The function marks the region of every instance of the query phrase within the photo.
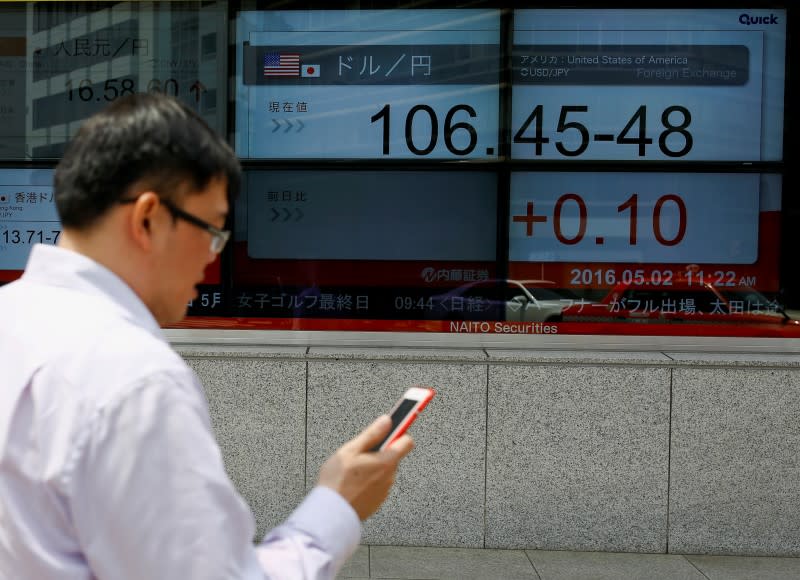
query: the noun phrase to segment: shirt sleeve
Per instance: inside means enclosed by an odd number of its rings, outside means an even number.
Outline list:
[[[285,523],[269,532],[257,549],[259,562],[269,578],[333,579],[344,563],[354,552],[360,539],[361,525],[355,510],[336,492],[324,486],[316,486]],[[295,575],[286,575],[291,568]]]
[[[352,521],[342,516],[344,500],[334,493],[314,491],[292,516],[257,548],[251,543],[256,527],[251,511],[230,482],[211,429],[204,398],[181,376],[166,375],[147,378],[118,401],[114,401],[97,410],[79,447],[80,453],[70,477],[70,511],[83,554],[97,579],[125,580],[190,578],[194,580],[286,578],[331,578],[354,549]],[[343,542],[332,540],[338,533],[349,539]],[[330,520],[328,510],[339,510]]]

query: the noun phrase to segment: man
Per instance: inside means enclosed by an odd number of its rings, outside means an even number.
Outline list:
[[[97,578],[148,580],[292,578],[332,578],[358,544],[361,521],[373,513],[386,498],[399,462],[413,447],[407,435],[385,452],[368,451],[390,430],[390,418],[383,416],[339,450],[322,466],[317,486],[284,524],[271,531],[260,545],[253,546],[254,518],[226,475],[211,429],[206,402],[198,379],[167,343],[159,327],[182,319],[206,267],[222,249],[230,234],[222,229],[229,211],[229,195],[237,191],[241,171],[232,150],[198,116],[174,99],[154,94],[128,95],[85,122],[55,170],[55,198],[63,229],[56,246],[34,246],[23,278],[0,289],[4,311],[0,339],[0,557],[0,579],[67,580]]]

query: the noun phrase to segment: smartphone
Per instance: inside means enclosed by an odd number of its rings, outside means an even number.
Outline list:
[[[418,415],[435,395],[435,391],[432,387],[418,385],[408,389],[392,408],[389,413],[392,423],[392,427],[386,438],[379,444],[372,449],[372,451],[379,451],[384,449],[405,433],[408,428],[414,421]]]

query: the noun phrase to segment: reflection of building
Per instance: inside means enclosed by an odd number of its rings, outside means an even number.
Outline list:
[[[114,2],[58,3],[40,2],[27,6],[27,57],[29,65],[27,79],[28,108],[25,123],[28,155],[34,157],[60,157],[65,144],[85,118],[117,98],[131,92],[162,91],[177,96],[198,110],[212,127],[224,133],[224,108],[217,109],[217,91],[222,89],[224,103],[227,10],[223,3]]]
[[[0,158],[20,158],[25,156],[25,130],[24,113],[26,105],[25,93],[26,43],[23,31],[25,30],[25,13],[21,7],[3,11],[0,21]]]

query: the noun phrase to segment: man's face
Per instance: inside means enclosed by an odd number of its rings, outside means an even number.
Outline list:
[[[203,281],[206,267],[217,257],[211,250],[212,234],[202,228],[183,219],[173,219],[164,206],[161,211],[166,212],[170,229],[167,233],[166,244],[161,248],[157,259],[159,278],[156,282],[158,291],[151,305],[151,309],[157,321],[162,325],[176,323],[185,316],[189,302],[197,297],[198,293],[196,286]],[[226,179],[216,178],[211,180],[206,188],[198,192],[190,191],[175,201],[175,205],[182,210],[218,228],[223,228],[228,211]]]

